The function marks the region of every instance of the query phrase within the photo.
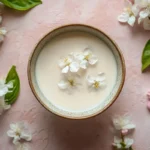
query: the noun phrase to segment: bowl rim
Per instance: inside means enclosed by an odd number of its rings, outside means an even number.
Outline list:
[[[104,112],[105,111],[115,102],[119,95],[122,90],[125,80],[126,70],[125,61],[122,53],[120,49],[114,40],[101,30],[89,25],[83,24],[66,24],[68,25],[63,25],[53,29],[41,38],[37,43],[31,53],[29,57],[27,69],[27,72],[28,80],[31,90],[35,97],[38,101],[47,111],[51,112],[56,115],[64,118],[78,120],[90,118],[98,115]],[[96,30],[96,31],[101,33],[106,37],[107,37],[110,42],[114,45],[119,55],[121,61],[122,71],[122,79],[118,89],[115,95],[111,101],[111,102],[106,105],[103,109],[91,114],[84,116],[77,116],[79,117],[71,116],[67,116],[60,113],[54,112],[51,108],[47,107],[38,95],[34,87],[32,82],[31,71],[31,65],[32,59],[37,48],[43,39],[53,32],[60,29],[67,27],[68,27],[72,26],[80,26],[90,28]]]

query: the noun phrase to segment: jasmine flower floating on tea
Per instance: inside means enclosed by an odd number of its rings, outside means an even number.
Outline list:
[[[60,72],[64,73],[68,73],[69,71],[72,72],[78,72],[79,68],[80,68],[78,62],[77,62],[74,60],[73,55],[70,54],[69,56],[65,57],[60,59],[58,65],[59,63],[59,67],[63,70]]]
[[[106,78],[104,73],[100,73],[96,76],[92,76],[88,75],[87,78],[87,80],[89,87],[96,89],[104,88],[106,85]]]
[[[77,88],[77,86],[81,85],[79,81],[78,82],[78,78],[72,75],[66,75],[68,76],[64,76],[62,80],[58,83],[58,87],[63,90],[69,90]]]
[[[95,56],[91,50],[92,49],[86,48],[85,48],[83,52],[84,53],[77,54],[75,57],[79,62],[81,68],[83,69],[87,69],[87,68],[89,64],[92,65],[96,64],[98,60],[97,56]]]

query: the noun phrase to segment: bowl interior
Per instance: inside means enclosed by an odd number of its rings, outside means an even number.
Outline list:
[[[125,75],[125,71],[124,60],[118,48],[114,42],[104,33],[94,28],[88,26],[82,25],[67,25],[69,26],[64,26],[54,30],[45,36],[38,44],[33,52],[29,61],[28,68],[28,72],[29,82],[32,90],[34,94],[41,104],[50,111],[60,116],[73,119],[80,119],[87,118],[93,116],[102,112],[110,106],[115,100],[118,96],[122,88],[124,81]],[[101,104],[96,106],[96,107],[89,109],[91,110],[86,110],[78,112],[71,112],[61,109],[56,106],[53,105],[50,101],[46,99],[40,90],[37,84],[35,76],[35,67],[38,56],[45,44],[51,40],[53,38],[61,34],[68,32],[72,32],[73,31],[79,31],[89,33],[92,35],[93,35],[104,41],[108,46],[111,49],[116,61],[117,67],[117,79],[113,89],[106,99]]]

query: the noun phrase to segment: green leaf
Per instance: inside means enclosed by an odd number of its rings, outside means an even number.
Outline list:
[[[10,82],[10,81],[13,82],[13,88],[9,89],[11,92],[7,93],[5,96],[5,100],[7,104],[12,104],[17,100],[20,90],[20,81],[18,75],[16,71],[16,67],[14,66],[13,65],[9,72],[6,78],[6,84]]]
[[[32,8],[42,3],[42,1],[40,0],[0,0],[0,2],[1,2],[5,5],[13,9],[20,10],[20,11],[24,11]]]
[[[150,66],[150,41],[149,39],[145,46],[143,51],[142,58],[142,72],[147,68]]]

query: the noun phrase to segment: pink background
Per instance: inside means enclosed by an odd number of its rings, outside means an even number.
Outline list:
[[[9,31],[0,49],[0,76],[5,76],[12,65],[16,65],[21,81],[21,92],[17,102],[13,105],[11,109],[4,113],[0,118],[0,150],[13,150],[14,148],[9,137],[7,137],[6,132],[9,128],[10,123],[24,120],[28,122],[33,135],[33,139],[31,143],[27,143],[31,146],[31,150],[110,150],[114,135],[111,129],[111,119],[113,115],[117,114],[121,115],[127,113],[131,115],[133,120],[137,126],[136,130],[133,135],[135,141],[134,146],[134,150],[150,150],[150,115],[146,107],[147,100],[145,94],[150,88],[150,72],[142,74],[140,69],[141,67],[141,54],[144,46],[150,36],[150,32],[144,30],[140,27],[131,28],[127,25],[121,25],[117,20],[117,16],[122,12],[124,5],[123,0],[47,0],[43,0],[43,4],[25,13],[16,12],[13,10],[5,9],[4,16],[3,26],[7,27]],[[62,25],[71,24],[74,23],[88,24],[102,30],[115,40],[120,47],[125,57],[127,73],[125,85],[121,94],[112,107],[102,114],[93,118],[81,121],[69,120],[58,117],[45,110],[38,102],[33,95],[28,84],[27,75],[27,64],[30,53],[41,38],[47,33],[53,29]]]

